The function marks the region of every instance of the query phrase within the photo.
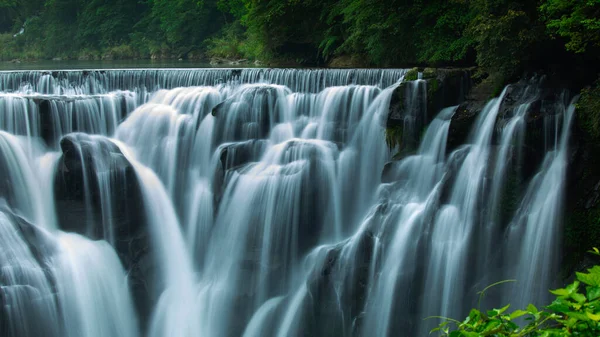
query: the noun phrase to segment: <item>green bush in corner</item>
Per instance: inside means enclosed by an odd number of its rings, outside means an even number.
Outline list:
[[[523,310],[508,311],[510,305],[497,309],[482,311],[473,308],[468,317],[463,321],[447,319],[432,331],[448,337],[481,337],[485,336],[498,337],[561,337],[567,336],[594,337],[600,336],[600,266],[595,266],[584,273],[576,273],[577,280],[563,288],[549,291],[557,297],[551,304],[541,310],[530,304]],[[514,321],[519,318],[524,319],[527,323],[523,326]],[[600,251],[596,248],[590,252],[596,255],[600,255]]]

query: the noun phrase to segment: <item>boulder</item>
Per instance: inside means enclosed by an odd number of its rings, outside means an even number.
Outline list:
[[[361,315],[364,311],[369,290],[369,279],[376,247],[376,239],[372,232],[368,230],[360,234],[356,241],[352,240],[327,248],[314,266],[307,281],[307,286],[310,300],[307,308],[311,315],[304,315],[305,322],[304,326],[309,335],[322,336],[339,336],[348,331],[359,330],[355,323],[360,320]]]
[[[48,319],[47,315],[55,310],[55,298],[56,280],[53,274],[52,261],[54,257],[58,252],[58,244],[51,236],[12,211],[4,200],[0,199],[0,248],[0,286],[0,330],[3,336],[9,337],[32,336],[60,337],[60,332],[57,323]]]
[[[388,138],[388,144],[392,147],[399,144],[399,151],[414,150],[418,145],[423,130],[442,108],[457,105],[465,101],[472,84],[471,77],[472,69],[414,68],[406,73],[403,81],[394,91],[390,104],[390,109],[386,123]]]
[[[93,239],[103,239],[112,244],[129,276],[130,285],[138,311],[143,322],[150,316],[152,285],[147,282],[153,278],[153,268],[149,233],[147,229],[143,198],[137,177],[133,167],[114,143],[103,137],[76,133],[65,136],[60,143],[62,154],[57,165],[54,181],[54,191],[58,223],[62,230],[79,233]]]

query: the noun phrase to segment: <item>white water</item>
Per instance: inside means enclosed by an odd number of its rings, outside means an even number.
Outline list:
[[[558,255],[540,253],[556,246],[560,236],[569,129],[574,108],[556,107],[561,124],[548,123],[548,132],[560,135],[560,141],[546,153],[546,160],[527,188],[510,222],[501,217],[506,183],[518,166],[531,93],[522,94],[525,102],[505,117],[499,114],[507,89],[480,112],[467,143],[449,153],[445,148],[455,107],[443,109],[426,127],[426,82],[420,79],[409,86],[405,131],[415,137],[426,128],[416,152],[389,166],[390,183],[381,184],[381,173],[391,154],[385,143],[384,127],[392,96],[405,70],[379,70],[199,69],[191,70],[127,70],[0,73],[0,186],[0,268],[0,331],[7,330],[9,336],[39,336],[42,330],[50,336],[184,336],[426,336],[434,322],[421,320],[430,315],[461,317],[484,285],[506,278],[519,278],[522,287],[503,290],[505,299],[540,302],[551,284]],[[33,237],[22,228],[35,228]]]

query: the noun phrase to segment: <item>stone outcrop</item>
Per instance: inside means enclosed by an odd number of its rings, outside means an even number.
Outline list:
[[[399,153],[409,153],[417,148],[424,129],[442,108],[457,105],[465,101],[472,84],[471,75],[473,69],[452,68],[448,69],[441,68],[437,69],[431,68],[414,68],[407,72],[402,82],[395,90],[390,103],[390,109],[386,123],[388,144],[392,148],[398,146]]]
[[[569,142],[570,151],[569,155],[563,247],[563,277],[567,278],[575,271],[581,271],[595,263],[584,253],[600,243],[600,140],[586,128],[589,118],[576,110]],[[507,182],[512,198],[517,199],[524,193],[524,188],[543,163],[546,151],[554,146],[560,133],[544,131],[560,129],[562,123],[557,106],[567,106],[570,99],[579,91],[578,87],[568,89],[560,80],[542,76],[511,84],[506,90],[501,102],[493,138],[493,146],[499,143],[502,129],[521,104],[529,104],[525,118],[525,129],[522,147],[512,152],[520,157],[519,165],[508,173]],[[469,136],[476,123],[480,113],[491,98],[500,95],[499,88],[495,88],[492,81],[484,81],[472,87],[470,78],[460,80],[459,70],[423,69],[415,68],[407,73],[404,82],[397,88],[391,103],[387,124],[388,138],[395,139],[394,146],[406,144],[405,134],[406,125],[403,116],[407,115],[408,88],[420,79],[426,83],[427,113],[428,119],[435,115],[432,111],[444,106],[459,105],[450,125],[447,143],[447,154],[451,153],[460,146],[469,142]],[[396,180],[394,167],[399,164],[396,160],[385,165],[382,175],[382,182],[390,183]],[[407,146],[399,146],[400,154],[394,159],[400,159],[414,152],[415,148],[406,150]],[[463,70],[462,74],[469,77],[473,70]],[[503,207],[517,207],[506,200]],[[418,144],[418,139],[413,139],[411,145]],[[503,213],[513,212],[512,208]],[[419,98],[422,103],[424,93]],[[427,118],[423,118],[424,123],[428,123]]]
[[[151,284],[147,281],[153,279],[154,267],[152,262],[149,232],[146,227],[144,199],[134,169],[116,145],[104,137],[75,133],[64,137],[60,143],[62,154],[57,165],[54,183],[54,191],[57,215],[62,230],[79,233],[93,239],[104,239],[112,244],[129,276],[130,287],[139,313],[143,320],[149,317],[152,298]],[[108,193],[108,198],[102,194]],[[110,208],[111,212],[106,211]]]

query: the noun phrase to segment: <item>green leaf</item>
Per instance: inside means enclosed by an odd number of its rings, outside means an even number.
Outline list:
[[[495,309],[487,311],[487,316],[492,317],[494,317],[498,315],[499,314],[498,310]]]
[[[538,309],[532,304],[529,304],[526,309],[529,313],[536,314],[538,313]]]
[[[599,320],[600,322],[600,314],[595,314],[588,312],[586,312],[586,316],[593,320],[594,321],[598,322]]]
[[[580,304],[586,302],[586,298],[583,294],[577,293],[573,293],[572,295],[571,293],[571,298],[572,298]]]
[[[567,286],[566,289],[568,291],[569,295],[575,292],[579,289],[580,282],[578,281],[574,281],[574,282]]]
[[[498,320],[494,320],[487,322],[484,327],[483,332],[488,332],[497,328],[502,323]]]
[[[547,308],[550,310],[561,313],[567,312],[570,309],[569,302],[561,298],[558,298],[551,303]]]
[[[481,337],[481,335],[479,333],[466,331],[462,331],[460,335],[460,336],[469,337]],[[451,337],[453,337],[452,334]]]
[[[451,332],[450,331],[449,337],[461,337],[462,335],[462,333],[460,331],[456,330]]]
[[[588,301],[592,301],[596,299],[600,298],[600,287],[587,287],[586,289],[587,293],[587,297]]]
[[[496,309],[500,315],[501,314],[504,313],[510,306],[510,304],[507,305],[499,309]]]
[[[505,323],[505,325],[509,327],[512,330],[516,330],[520,327],[518,325],[513,322],[509,322],[511,321]]]
[[[477,321],[481,317],[481,313],[480,311],[476,309],[472,309],[469,314],[469,318],[473,321]]]
[[[590,273],[582,273],[578,272],[576,273],[577,277],[577,279],[586,284],[590,286],[592,286],[596,287],[600,286],[600,270],[592,272],[590,269]]]
[[[569,291],[567,289],[561,288],[560,289],[550,290],[551,293],[558,296],[567,296],[569,295]]]
[[[522,316],[528,314],[528,312],[523,310],[517,310],[512,313],[511,312],[510,316],[509,316],[511,320]]]
[[[566,312],[565,314],[572,319],[576,319],[580,321],[588,321],[591,319],[585,314],[580,312],[576,312],[570,311],[571,312]]]

